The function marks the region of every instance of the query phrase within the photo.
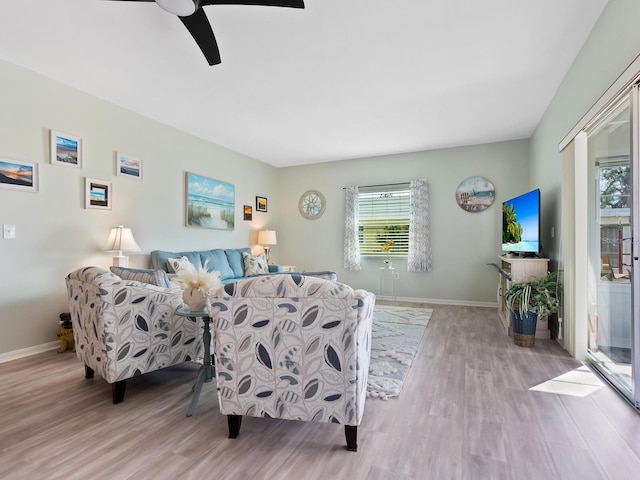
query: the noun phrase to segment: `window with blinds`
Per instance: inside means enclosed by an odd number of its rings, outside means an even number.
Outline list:
[[[358,194],[359,202],[359,247],[361,256],[386,257],[406,257],[408,253],[410,213],[410,191],[408,187],[397,189],[371,190],[362,191]]]

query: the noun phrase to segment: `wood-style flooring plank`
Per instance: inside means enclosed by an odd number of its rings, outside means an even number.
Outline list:
[[[517,347],[502,331],[493,308],[443,305],[425,305],[435,310],[400,395],[387,401],[368,398],[358,436],[359,452],[346,452],[343,426],[245,417],[238,439],[228,439],[227,420],[218,410],[215,383],[205,384],[194,416],[185,417],[199,365],[188,363],[128,380],[125,402],[116,406],[111,403],[111,387],[98,377],[85,380],[83,367],[72,352],[48,352],[0,364],[0,478],[8,480],[103,480],[171,480],[234,479],[316,480],[332,478],[403,480],[441,479],[488,480],[539,480],[582,478],[589,480],[631,478],[640,471],[640,415],[607,386],[588,396],[578,397],[529,390],[534,386],[580,367],[555,341],[537,339],[534,348]]]

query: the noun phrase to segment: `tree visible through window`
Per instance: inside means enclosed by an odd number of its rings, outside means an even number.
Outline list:
[[[606,263],[617,272],[623,273],[625,267],[631,267],[631,219],[630,215],[631,209],[631,168],[629,164],[629,159],[625,158],[606,161],[600,161],[599,175],[600,225],[600,243],[602,259],[607,259]]]
[[[386,257],[404,257],[408,256],[409,240],[410,208],[410,189],[406,188],[391,190],[362,191],[358,194],[359,200],[359,247],[361,256]]]

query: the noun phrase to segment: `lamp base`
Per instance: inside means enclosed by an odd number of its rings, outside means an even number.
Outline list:
[[[128,267],[129,256],[114,256],[113,259],[113,266],[126,267]]]

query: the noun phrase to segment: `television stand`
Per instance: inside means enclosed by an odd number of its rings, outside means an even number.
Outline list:
[[[500,275],[497,292],[498,312],[498,317],[504,330],[507,335],[511,335],[511,317],[510,312],[505,303],[504,294],[513,282],[524,282],[538,279],[544,276],[548,273],[548,268],[549,258],[528,257],[516,257],[503,255],[498,257],[500,261],[498,264]],[[537,323],[536,338],[541,338],[550,339],[550,332],[548,326],[548,322],[539,321]]]

